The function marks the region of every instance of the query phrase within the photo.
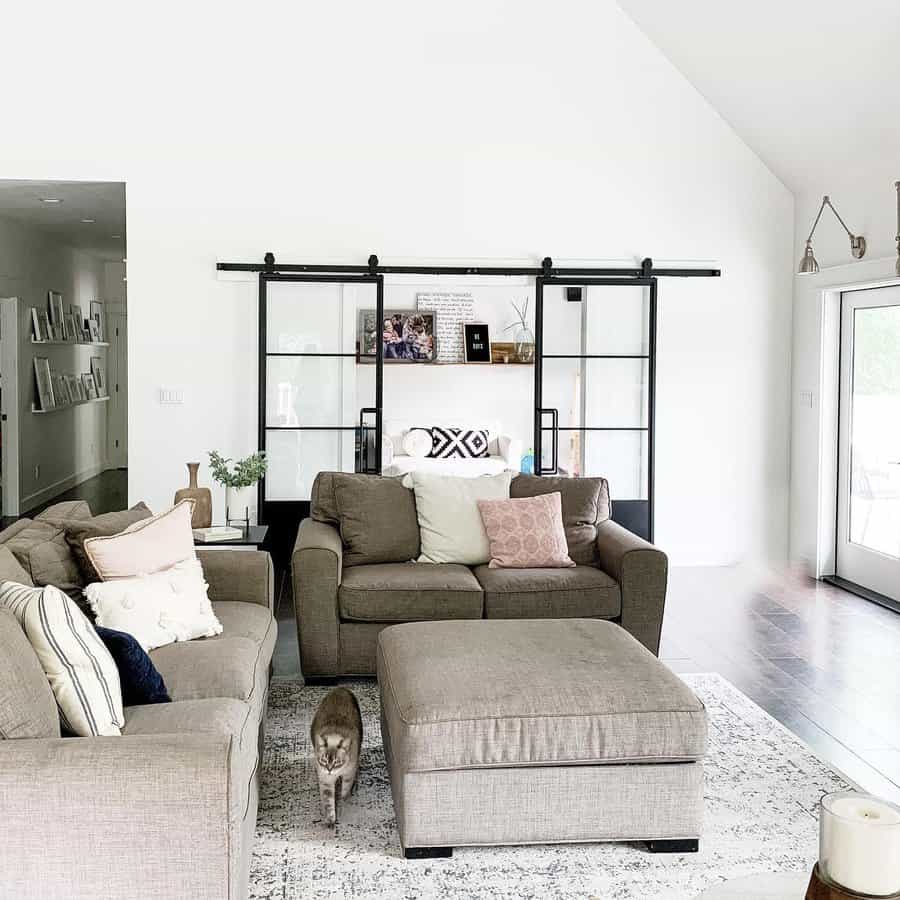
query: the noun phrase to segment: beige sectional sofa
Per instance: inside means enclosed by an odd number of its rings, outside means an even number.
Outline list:
[[[0,728],[0,808],[5,827],[0,847],[0,898],[68,898],[239,900],[247,895],[250,857],[256,821],[259,774],[270,665],[276,637],[272,565],[268,553],[225,549],[198,550],[215,612],[225,629],[220,636],[163,646],[149,654],[166,682],[173,703],[127,707],[122,737],[77,738],[60,736],[55,705],[16,620],[4,610],[0,616],[0,673],[17,671],[20,689],[12,695],[0,689],[0,723],[22,720],[24,703],[38,705],[36,721],[55,724],[36,737],[7,739]],[[80,576],[65,540],[65,523],[91,515],[86,503],[53,506],[34,520],[21,520],[0,534],[0,580],[23,580],[77,591]]]
[[[608,484],[601,478],[555,478],[520,475],[511,481],[511,497],[525,497],[555,491],[561,492],[563,517],[570,557],[578,564],[572,569],[499,569],[409,562],[417,556],[418,529],[414,496],[397,478],[320,472],[313,485],[310,516],[301,523],[292,559],[294,594],[302,668],[305,676],[375,675],[377,636],[388,625],[404,622],[455,619],[599,618],[617,622],[654,653],[658,653],[666,591],[667,559],[664,553],[611,521]]]

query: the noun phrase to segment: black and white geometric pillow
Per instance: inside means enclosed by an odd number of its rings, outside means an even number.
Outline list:
[[[431,430],[432,434],[432,450],[430,454],[432,458],[482,458],[488,456],[488,432],[484,430],[466,430],[433,426]]]

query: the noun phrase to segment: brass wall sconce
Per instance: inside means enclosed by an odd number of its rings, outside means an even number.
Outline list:
[[[832,204],[829,197],[825,195],[807,240],[804,253],[799,265],[798,274],[816,274],[820,269],[813,252],[811,241],[826,205],[830,208],[850,238],[851,254],[856,259],[860,259],[865,255],[866,247],[866,239],[861,235],[854,235],[846,225]],[[900,183],[898,183],[898,203],[900,203]],[[898,247],[900,247],[900,237],[898,237]]]

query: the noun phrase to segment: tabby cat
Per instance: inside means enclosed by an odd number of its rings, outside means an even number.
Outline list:
[[[359,704],[354,694],[345,688],[336,688],[328,693],[318,708],[312,722],[310,735],[316,760],[322,814],[327,824],[333,827],[337,820],[337,793],[340,792],[340,799],[345,801],[353,788],[357,778],[362,740],[362,722]]]

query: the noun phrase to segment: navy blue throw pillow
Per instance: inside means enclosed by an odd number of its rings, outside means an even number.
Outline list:
[[[163,679],[148,655],[134,637],[126,633],[97,626],[96,631],[112,656],[118,668],[122,690],[124,706],[128,706],[172,702]]]

